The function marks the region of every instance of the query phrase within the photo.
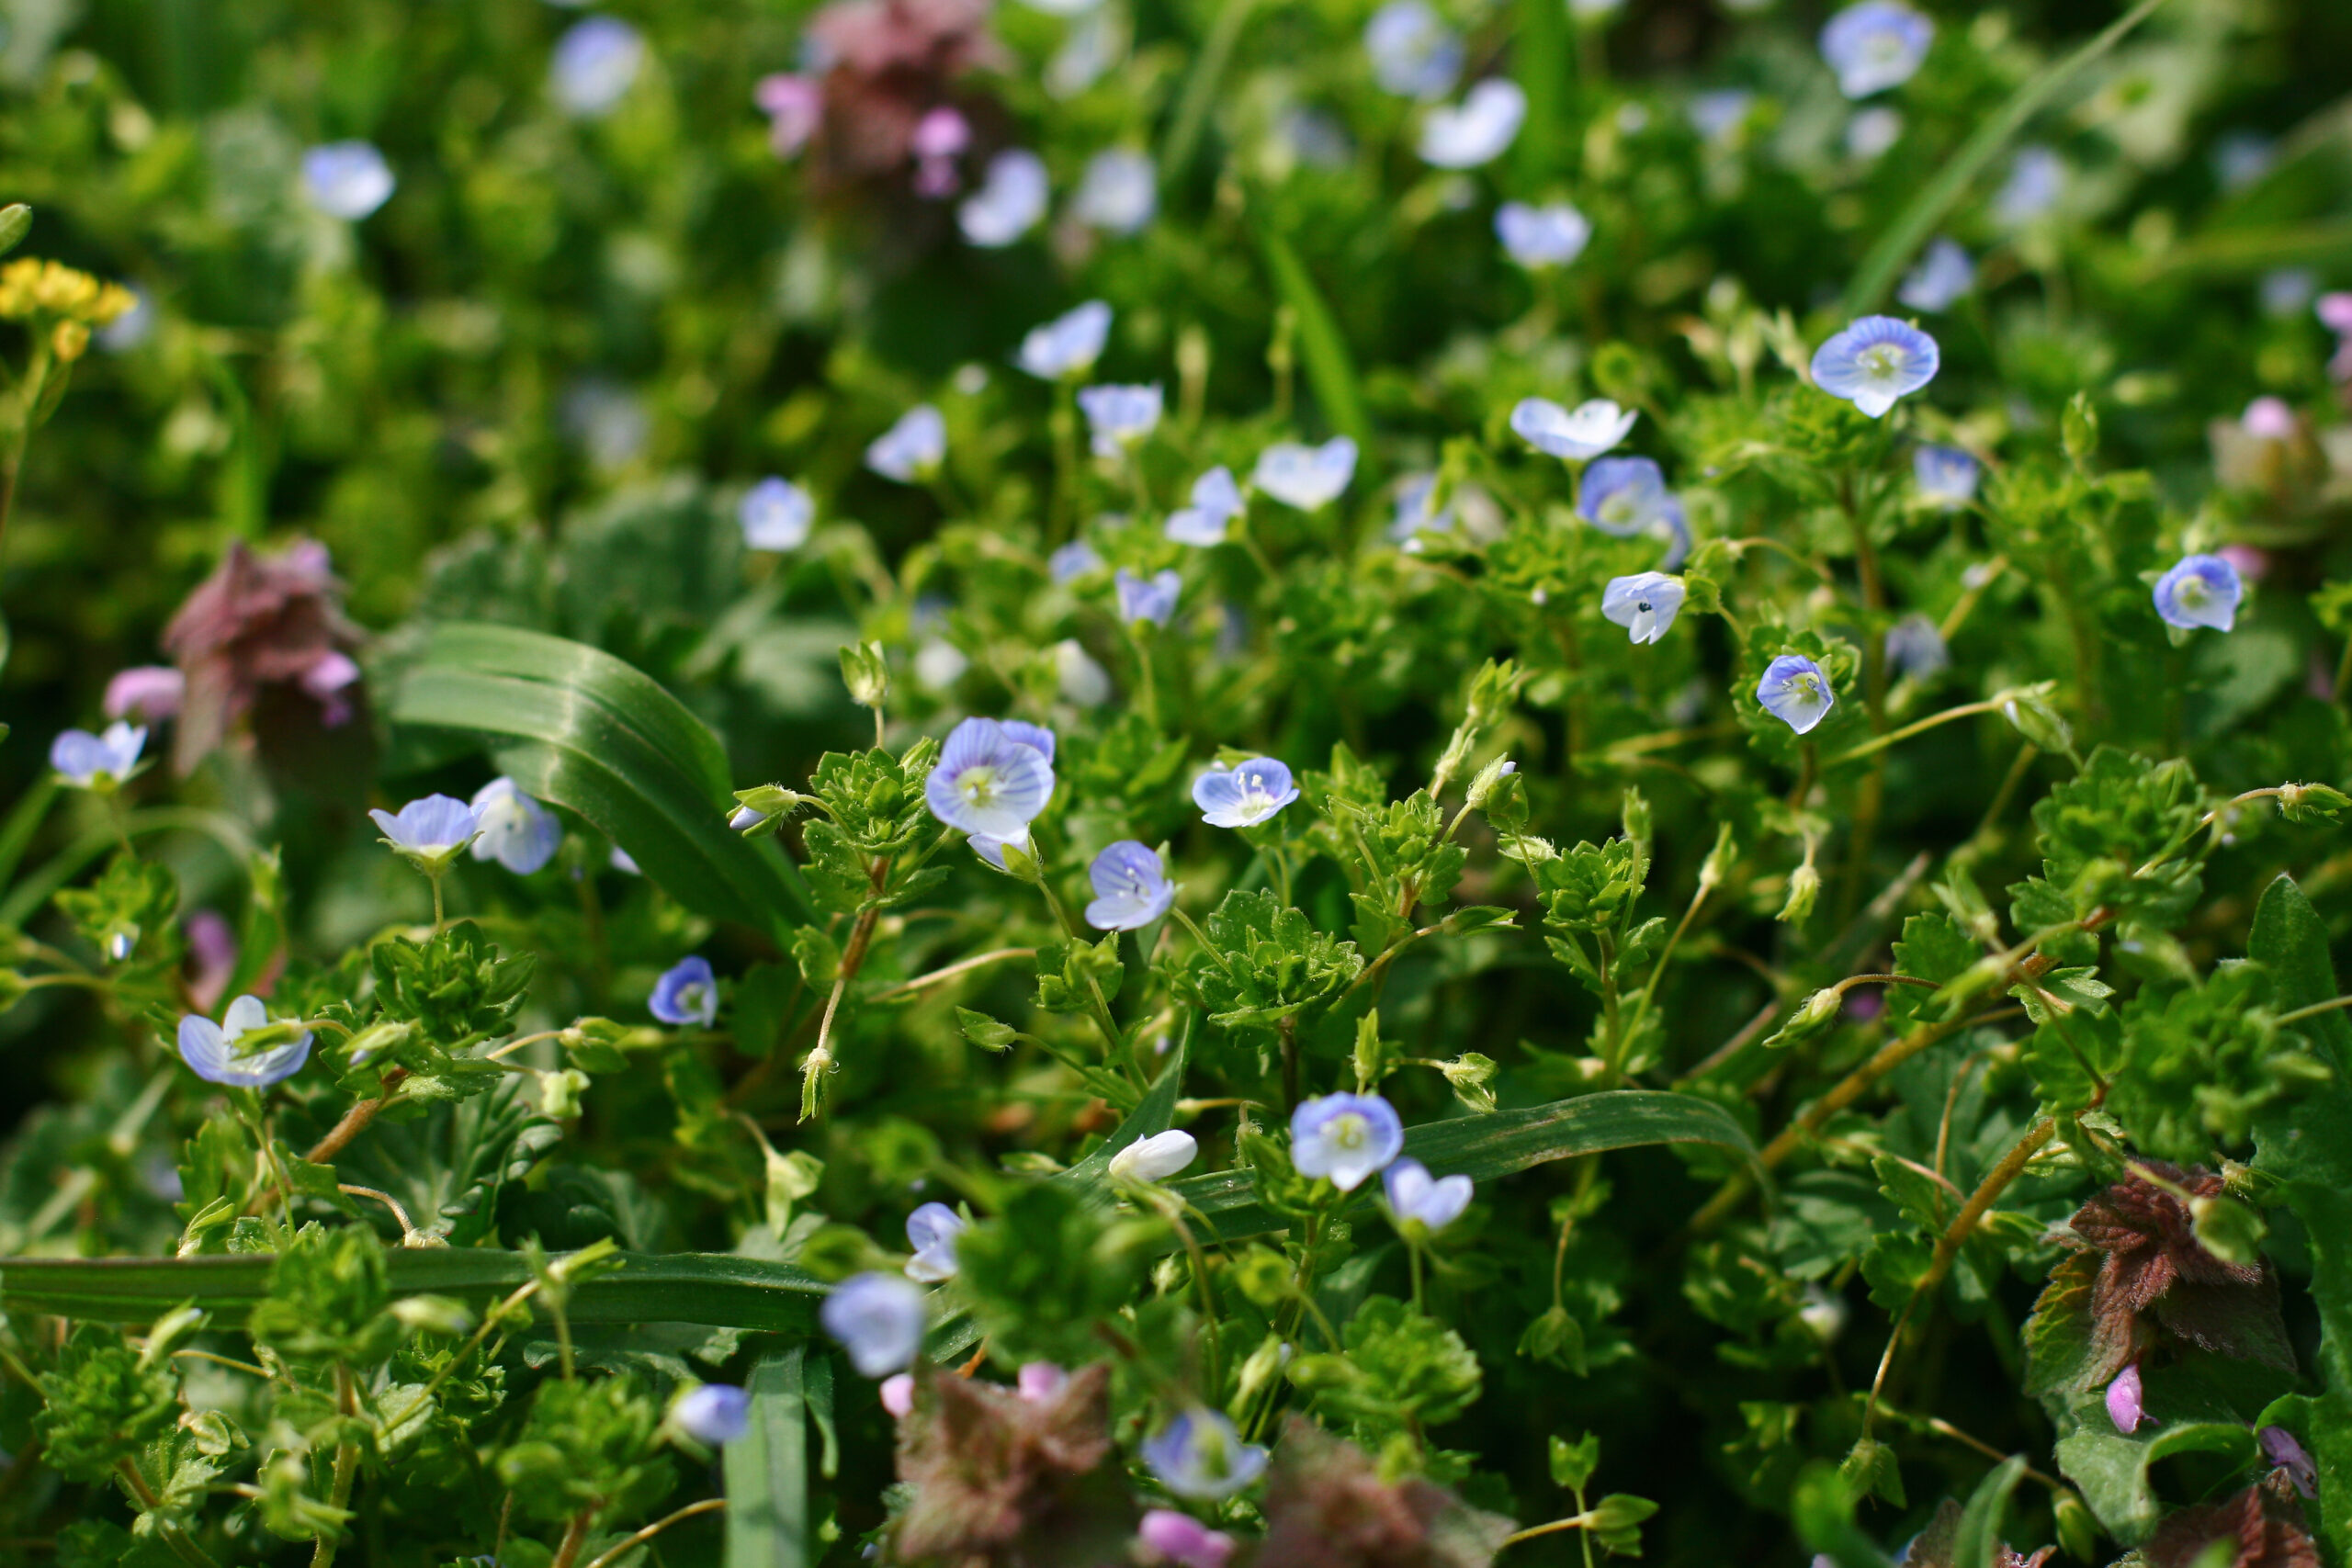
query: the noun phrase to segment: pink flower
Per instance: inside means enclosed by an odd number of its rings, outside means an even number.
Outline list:
[[[2248,406],[2242,419],[2242,426],[2249,435],[2269,440],[2288,440],[2296,434],[2297,421],[2292,409],[2281,400],[2272,395],[2256,398]]]
[[[2139,1364],[2133,1361],[2108,1385],[2105,1400],[2108,1412],[2118,1431],[2128,1436],[2133,1432],[2142,1420],[2143,1412],[2143,1379]]]
[[[787,160],[796,156],[816,133],[822,116],[822,88],[815,78],[788,73],[777,73],[763,77],[755,86],[754,100],[758,107],[770,117],[770,145],[778,158]]]
[[[147,723],[176,716],[184,697],[187,681],[178,670],[165,666],[141,666],[121,671],[109,680],[102,706],[109,719],[133,718]]]
[[[2338,291],[2321,295],[2315,304],[2315,314],[2322,323],[2340,335],[2352,336],[2352,292]]]
[[[884,1379],[879,1387],[880,1403],[894,1418],[904,1418],[912,1410],[914,1382],[911,1373],[901,1372]]]
[[[1020,1398],[1034,1404],[1050,1403],[1059,1397],[1069,1382],[1069,1373],[1056,1364],[1046,1362],[1030,1362],[1023,1364],[1017,1373],[1016,1386]]]
[[[191,971],[187,978],[188,996],[198,1012],[209,1013],[223,993],[235,970],[239,951],[237,940],[227,919],[216,911],[200,908],[187,915],[184,926]]]
[[[2231,544],[2220,547],[2215,553],[2229,563],[2244,579],[2258,581],[2267,574],[2270,562],[2267,552],[2253,547],[2240,544]]]
[[[1159,1559],[1184,1568],[1224,1568],[1235,1548],[1234,1539],[1223,1532],[1212,1530],[1186,1514],[1166,1509],[1154,1509],[1145,1512],[1138,1529],[1136,1541]]]
[[[232,723],[251,709],[266,687],[292,682],[319,703],[329,726],[347,720],[352,711],[351,691],[360,673],[347,653],[362,635],[341,613],[341,586],[331,574],[325,547],[311,542],[299,543],[278,558],[261,558],[237,540],[217,570],[193,592],[169,624],[162,639],[185,677],[186,687],[175,751],[175,767],[184,774],[224,739]]]

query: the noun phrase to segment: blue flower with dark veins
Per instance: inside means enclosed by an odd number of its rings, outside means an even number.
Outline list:
[[[1156,851],[1137,840],[1122,840],[1108,845],[1090,864],[1089,876],[1097,897],[1087,905],[1083,917],[1091,927],[1102,931],[1136,931],[1151,924],[1167,914],[1176,892]]]
[[[310,1031],[301,1031],[297,1037],[257,1049],[239,1050],[243,1037],[273,1027],[265,1002],[250,994],[233,999],[219,1024],[199,1014],[183,1016],[177,1029],[177,1044],[184,1063],[202,1079],[227,1087],[265,1089],[294,1075],[306,1062],[314,1038]]]
[[[1810,369],[1816,386],[1826,393],[1850,401],[1869,418],[1882,418],[1900,398],[1921,389],[1933,379],[1939,367],[1939,348],[1933,338],[1906,322],[1886,316],[1867,316],[1826,341],[1814,355]]]
[[[1208,825],[1231,828],[1249,827],[1268,819],[1300,796],[1288,766],[1276,760],[1263,757],[1245,760],[1229,769],[1211,769],[1196,777],[1191,794]]]
[[[951,732],[925,784],[926,805],[940,821],[967,833],[1004,840],[1024,838],[1030,823],[1046,808],[1056,782],[1050,756],[1050,733],[1029,726],[975,717],[959,723]],[[1047,737],[1046,750],[1023,738],[1023,731]]]
[[[1390,1103],[1378,1095],[1337,1093],[1306,1100],[1299,1104],[1291,1120],[1293,1164],[1302,1176],[1329,1178],[1341,1191],[1350,1191],[1396,1161],[1403,1147],[1402,1122]]]
[[[2186,630],[2208,628],[2226,633],[2233,629],[2235,614],[2244,595],[2243,580],[2229,560],[2217,554],[2196,554],[2188,556],[2165,572],[2154,587],[2154,602],[2160,617],[2169,626]]]
[[[720,1003],[714,972],[707,960],[696,954],[684,959],[659,977],[648,1001],[649,1010],[658,1021],[675,1026],[698,1025],[707,1029],[714,1026]]]
[[[1813,660],[1800,655],[1782,655],[1770,661],[1759,681],[1755,695],[1764,709],[1789,725],[1797,735],[1808,734],[1826,716],[1834,705],[1835,694],[1825,672]]]

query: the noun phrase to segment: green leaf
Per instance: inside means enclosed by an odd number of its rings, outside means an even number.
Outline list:
[[[778,933],[810,918],[809,899],[797,872],[772,842],[747,842],[727,829],[721,812],[732,788],[724,751],[709,728],[651,678],[594,648],[515,628],[455,623],[435,628],[422,662],[408,673],[394,699],[390,716],[398,724],[475,732],[490,738],[494,763],[528,793],[577,813],[620,846],[649,876],[691,909]]]
[[[2234,1422],[2203,1421],[2168,1427],[2146,1441],[2109,1431],[2080,1430],[2055,1444],[2055,1456],[2064,1473],[2078,1486],[2084,1498],[2105,1529],[2127,1545],[2139,1545],[2154,1529],[2161,1509],[2146,1472],[2160,1459],[2188,1452],[2220,1452],[2238,1466],[2252,1463],[2257,1450],[2252,1428]]]
[[[2144,0],[2069,56],[2054,62],[2019,87],[1918,192],[1867,254],[1843,299],[1843,312],[1849,318],[1866,314],[1879,305],[1898,275],[1987,165],[2045,105],[2086,69],[2104,56],[2164,4],[2165,0]]]
[[[2007,1457],[1981,1481],[1962,1510],[1951,1568],[1996,1568],[2001,1548],[2003,1516],[2026,1468],[2026,1458],[2020,1454]]]
[[[806,1346],[797,1343],[762,1355],[744,1383],[750,1397],[749,1428],[742,1438],[728,1445],[723,1454],[728,1510],[725,1568],[802,1568],[808,1562],[808,1402],[804,1382]]]
[[[1299,256],[1284,236],[1264,226],[1258,236],[1279,295],[1295,314],[1300,351],[1310,387],[1330,424],[1363,446],[1370,441],[1370,426],[1363,409],[1356,371],[1339,326]]]
[[[1719,1145],[1753,1158],[1753,1146],[1746,1133],[1724,1109],[1697,1097],[1648,1090],[1617,1090],[1574,1098],[1528,1109],[1445,1120],[1408,1130],[1403,1153],[1424,1163],[1435,1176],[1460,1173],[1485,1181],[1577,1155],[1659,1143],[1697,1142]],[[1255,1201],[1250,1171],[1237,1168],[1170,1183],[1171,1189],[1212,1221],[1220,1238],[1232,1239],[1284,1228],[1284,1223]]]
[[[727,1254],[618,1254],[614,1268],[573,1286],[566,1311],[572,1324],[674,1322],[775,1331],[806,1331],[828,1285],[796,1267]],[[267,1296],[274,1254],[158,1258],[11,1259],[0,1265],[0,1312],[43,1314],[97,1322],[146,1323],[185,1303],[213,1310],[249,1308]],[[447,1295],[477,1306],[505,1296],[532,1278],[526,1260],[517,1252],[471,1248],[398,1248],[385,1254],[392,1295]]]
[[[1127,1146],[1166,1131],[1170,1127],[1200,1015],[1198,1010],[1186,1010],[1182,1032],[1166,1065],[1134,1111],[1130,1111],[1101,1145],[1053,1179],[1091,1186],[1105,1181],[1111,1158]]]

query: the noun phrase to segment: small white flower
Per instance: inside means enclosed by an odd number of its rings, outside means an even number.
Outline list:
[[[1545,399],[1526,399],[1514,407],[1510,421],[1511,429],[1539,450],[1564,460],[1583,461],[1596,457],[1623,443],[1639,418],[1637,412],[1622,409],[1616,402],[1604,399],[1589,400],[1571,412]]]
[[[1340,435],[1317,447],[1296,443],[1280,443],[1262,451],[1253,470],[1251,482],[1256,489],[1296,509],[1313,513],[1336,499],[1345,490],[1352,476],[1358,455],[1355,442]]]
[[[981,248],[1003,248],[1015,243],[1044,217],[1051,196],[1046,164],[1034,152],[1014,148],[996,154],[988,164],[981,187],[958,206],[958,223],[967,242]]]
[[[1070,204],[1070,216],[1082,224],[1115,235],[1132,235],[1148,225],[1157,211],[1157,170],[1149,155],[1133,149],[1113,148],[1097,152],[1087,164]]]
[[[1186,1168],[1197,1156],[1197,1142],[1190,1133],[1172,1129],[1131,1144],[1111,1157],[1108,1172],[1116,1179],[1146,1184],[1161,1182]]]
[[[301,165],[304,194],[312,207],[331,217],[352,221],[365,219],[381,207],[394,192],[397,180],[380,152],[369,142],[350,140],[314,147],[305,152]]]
[[[1489,163],[1507,150],[1515,139],[1528,111],[1525,93],[1517,84],[1502,78],[1489,78],[1473,86],[1460,106],[1431,108],[1423,125],[1419,148],[1420,157],[1433,167],[1467,170]]]
[[[1085,302],[1062,316],[1031,330],[1024,337],[1015,358],[1018,366],[1027,373],[1048,381],[1085,375],[1101,356],[1114,318],[1110,305],[1099,299]]]
[[[865,448],[866,466],[877,474],[902,483],[919,482],[937,470],[944,457],[946,435],[944,418],[934,405],[918,403]]]
[[[1605,587],[1601,606],[1605,618],[1628,629],[1630,641],[1637,645],[1657,643],[1668,631],[1687,594],[1681,580],[1658,572],[1651,571],[1612,579]]]

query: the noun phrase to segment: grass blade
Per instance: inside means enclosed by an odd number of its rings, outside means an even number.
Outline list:
[[[725,1568],[804,1568],[808,1562],[808,1401],[804,1379],[806,1346],[797,1342],[762,1356],[744,1384],[751,1400],[748,1432],[724,1450],[724,1474],[728,1504]]]
[[[1270,227],[1261,227],[1260,241],[1279,295],[1296,317],[1299,347],[1308,382],[1321,409],[1334,428],[1355,440],[1361,448],[1369,443],[1370,432],[1352,361],[1334,317],[1292,244]]]

